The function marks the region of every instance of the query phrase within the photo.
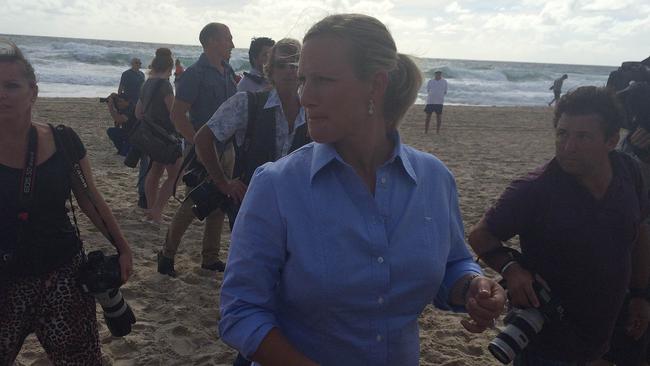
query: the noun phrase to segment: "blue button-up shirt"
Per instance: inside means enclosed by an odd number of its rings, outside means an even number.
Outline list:
[[[419,358],[419,333],[417,318],[427,304],[434,302],[436,306],[447,309],[450,292],[456,281],[468,273],[481,273],[466,247],[454,179],[448,169],[435,157],[400,144],[399,136],[394,134],[395,148],[391,158],[378,169],[374,197],[355,172],[330,145],[311,143],[277,162],[266,164],[258,169],[249,187],[235,225],[221,295],[221,320],[219,326],[221,339],[250,358],[270,330],[276,326],[300,352],[322,365],[417,365]]]
[[[223,62],[224,70],[223,74],[215,67],[211,65],[206,55],[202,53],[198,61],[187,68],[183,75],[178,81],[176,91],[176,99],[189,103],[191,106],[189,112],[190,120],[196,131],[204,124],[205,124],[223,102],[236,93],[236,83],[234,77],[234,72],[228,63]]]

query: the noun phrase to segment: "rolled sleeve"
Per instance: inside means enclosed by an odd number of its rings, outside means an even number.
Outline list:
[[[444,310],[465,311],[464,307],[454,306],[450,305],[449,300],[453,287],[459,279],[468,274],[482,274],[480,266],[474,262],[471,254],[464,240],[464,230],[458,200],[458,196],[455,183],[451,177],[449,197],[450,249],[445,270],[445,275],[439,289],[433,304],[439,308]]]
[[[227,99],[217,110],[208,121],[207,124],[215,137],[220,142],[225,142],[234,135],[236,135],[238,145],[242,144],[248,121],[248,94],[245,92],[240,92]]]
[[[234,226],[229,256],[226,267],[221,293],[219,332],[223,341],[249,357],[255,352],[266,335],[273,327],[279,327],[276,317],[277,303],[277,286],[284,265],[286,253],[286,229],[281,218],[273,182],[263,167],[257,170],[251,182]]]

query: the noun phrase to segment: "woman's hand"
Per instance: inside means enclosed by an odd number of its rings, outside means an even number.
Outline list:
[[[123,284],[127,282],[132,273],[133,268],[132,257],[132,253],[130,249],[122,250],[119,254],[119,261],[121,272],[121,279]],[[128,244],[126,246],[128,249]]]
[[[495,281],[486,277],[478,276],[471,280],[467,294],[465,307],[472,321],[465,319],[461,320],[461,324],[469,331],[473,333],[479,333],[484,331],[488,328],[494,326],[495,319],[499,317],[503,311],[506,300],[505,290]]]

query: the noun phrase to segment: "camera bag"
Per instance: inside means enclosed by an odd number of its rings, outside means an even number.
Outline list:
[[[129,137],[129,143],[133,146],[139,149],[145,154],[149,156],[151,160],[165,165],[175,163],[178,158],[181,157],[181,147],[180,139],[173,134],[171,134],[157,123],[148,121],[145,117],[135,125]],[[145,107],[145,116],[151,105],[151,98]],[[156,85],[153,95],[159,90],[162,80]]]

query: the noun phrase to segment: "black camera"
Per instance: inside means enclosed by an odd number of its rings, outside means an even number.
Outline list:
[[[101,98],[101,96],[99,99],[99,103],[108,103],[109,99],[110,98]]]
[[[202,166],[192,168],[192,163],[188,168],[187,173],[184,174],[182,178],[183,183],[189,187],[196,187],[204,181],[207,176],[207,173],[204,167]]]
[[[80,268],[79,277],[79,282],[83,291],[92,294],[100,304],[104,312],[104,317],[108,328],[112,335],[116,337],[121,337],[130,333],[132,325],[137,321],[129,305],[125,301],[119,288],[122,284],[120,270],[119,255],[105,256],[101,250],[88,253],[86,263]]]
[[[221,192],[212,181],[204,181],[189,192],[187,199],[191,199],[193,203],[192,210],[196,218],[202,221],[212,212],[217,209],[221,209],[228,216],[230,228],[232,230],[237,215],[239,210],[239,205],[237,205],[228,197]]]
[[[141,159],[143,154],[142,151],[134,146],[131,146],[124,160],[124,163],[127,167],[134,168],[136,167],[138,163]]]
[[[528,345],[535,335],[541,331],[545,322],[554,321],[559,321],[563,318],[564,310],[558,300],[552,297],[550,292],[535,280],[532,286],[541,305],[537,308],[530,308],[522,309],[516,308],[510,311],[504,319],[506,326],[500,334],[489,343],[488,349],[493,356],[503,364],[507,364],[513,361],[516,356]]]

